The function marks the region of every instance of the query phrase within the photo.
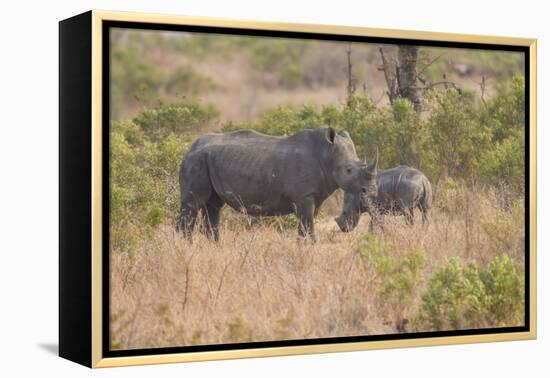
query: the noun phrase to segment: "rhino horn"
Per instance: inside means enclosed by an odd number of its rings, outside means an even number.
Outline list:
[[[377,172],[378,168],[379,154],[378,148],[376,148],[375,153],[373,160],[373,162],[371,166],[371,171],[376,172]]]

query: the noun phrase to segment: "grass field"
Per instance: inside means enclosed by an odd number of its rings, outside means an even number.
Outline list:
[[[169,223],[159,227],[154,235],[143,238],[132,253],[111,249],[111,348],[116,349],[147,348],[222,343],[380,334],[435,330],[422,316],[422,302],[431,277],[454,258],[465,264],[472,263],[481,269],[503,253],[522,266],[524,261],[523,203],[504,204],[501,195],[493,190],[457,188],[438,191],[429,227],[422,227],[418,213],[414,227],[408,227],[402,217],[386,217],[385,226],[373,236],[368,233],[368,215],[364,214],[357,229],[347,234],[339,231],[332,217],[338,213],[339,198],[331,198],[316,222],[318,243],[298,241],[295,229],[269,221],[249,223],[249,219],[226,208],[222,212],[221,240],[218,244],[208,240],[198,232],[191,245]],[[523,318],[506,318],[495,323],[482,316],[474,325],[484,327],[522,325]],[[442,328],[458,328],[444,324]]]

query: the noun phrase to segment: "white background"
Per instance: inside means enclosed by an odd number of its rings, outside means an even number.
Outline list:
[[[550,344],[546,309],[550,274],[547,255],[550,228],[548,192],[549,132],[547,128],[549,96],[548,68],[550,64],[550,12],[544,9],[545,1],[517,0],[512,2],[471,0],[437,1],[390,0],[373,2],[340,0],[327,2],[290,0],[250,1],[241,0],[71,1],[63,2],[3,1],[0,40],[0,205],[0,376],[88,376],[94,374],[98,376],[224,376],[351,376],[494,377],[549,376]],[[110,369],[92,371],[56,357],[57,346],[58,146],[58,21],[92,8],[291,22],[333,24],[480,34],[534,37],[539,39],[538,79],[539,89],[538,113],[539,177],[538,297],[539,340],[532,341],[346,353]]]

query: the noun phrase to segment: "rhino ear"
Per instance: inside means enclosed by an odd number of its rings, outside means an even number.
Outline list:
[[[333,144],[335,139],[336,134],[333,128],[329,127],[326,127],[325,130],[325,137],[329,143]]]
[[[345,130],[343,130],[339,132],[338,135],[349,139],[351,138],[349,132]]]

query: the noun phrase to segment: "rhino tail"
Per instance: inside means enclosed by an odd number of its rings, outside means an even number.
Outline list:
[[[422,207],[426,210],[427,210],[431,209],[434,198],[433,197],[433,193],[431,185],[429,181],[425,176],[422,182],[423,190],[423,194],[420,202]]]

